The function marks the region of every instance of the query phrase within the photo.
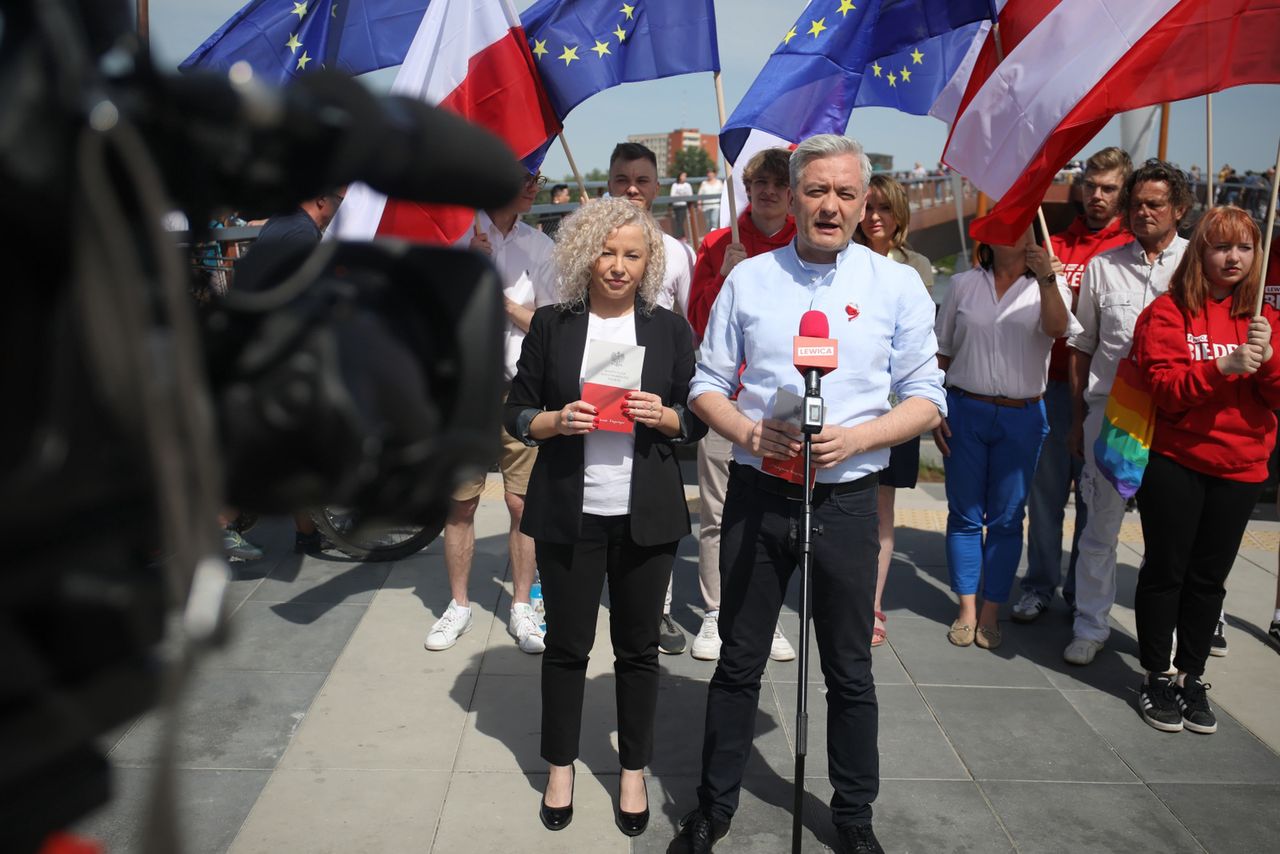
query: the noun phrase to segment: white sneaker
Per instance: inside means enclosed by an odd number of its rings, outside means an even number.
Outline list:
[[[517,641],[518,646],[521,651],[531,654],[539,654],[545,651],[544,633],[540,626],[537,614],[533,607],[526,603],[514,603],[512,607],[509,622],[508,631]]]
[[[1024,623],[1034,622],[1048,607],[1038,594],[1029,591],[1024,593],[1018,602],[1013,607],[1011,616],[1015,622]]]
[[[1082,666],[1090,664],[1104,646],[1102,642],[1090,640],[1085,638],[1075,637],[1065,649],[1063,655],[1064,660],[1069,663]]]
[[[718,612],[712,612],[705,615],[699,632],[692,644],[691,651],[692,657],[699,660],[710,661],[718,660],[722,643],[718,631]]]
[[[775,628],[771,645],[770,656],[771,660],[783,662],[796,659],[796,652],[783,633],[779,624]]]
[[[431,651],[440,651],[450,648],[456,643],[459,636],[469,631],[472,626],[472,619],[471,608],[458,605],[455,600],[451,600],[450,604],[443,615],[431,628],[425,640],[424,647]]]

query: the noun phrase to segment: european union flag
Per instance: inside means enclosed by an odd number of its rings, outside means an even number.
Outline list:
[[[735,161],[753,128],[794,142],[818,133],[843,133],[854,106],[885,106],[925,115],[956,69],[983,21],[992,18],[991,0],[829,0],[812,0],[796,23],[792,26],[728,121],[721,135],[721,146],[730,162]]]
[[[594,94],[617,85],[704,71],[719,71],[719,60],[713,0],[540,0],[520,15],[552,107],[561,121],[577,105]]]
[[[252,0],[227,21],[179,66],[180,70],[225,70],[238,61],[247,61],[259,78],[279,84],[322,64],[333,65],[353,75],[402,64],[427,7],[429,0]]]

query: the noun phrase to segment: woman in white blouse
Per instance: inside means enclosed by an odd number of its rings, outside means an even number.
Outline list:
[[[1048,427],[1043,400],[1052,341],[1079,328],[1069,311],[1070,295],[1066,283],[1053,274],[1049,253],[1028,232],[1014,246],[979,246],[979,267],[955,276],[936,322],[940,367],[947,373],[948,417],[933,433],[945,460],[948,515],[946,546],[952,590],[959,596],[959,613],[947,636],[953,644],[994,649],[1002,643],[998,620],[999,605],[1007,601],[1020,558],[1027,493]],[[983,603],[980,613],[976,603],[981,579]]]

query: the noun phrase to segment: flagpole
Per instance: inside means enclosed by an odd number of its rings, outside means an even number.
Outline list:
[[[329,36],[327,40],[324,64],[326,68],[337,70],[340,50],[340,45],[344,31],[348,4],[347,0],[340,0],[335,5],[331,5],[331,15],[333,19],[328,31]]]
[[[144,45],[149,45],[149,0],[137,0],[136,5],[136,23],[138,36]]]
[[[1272,240],[1275,223],[1278,191],[1280,191],[1280,146],[1278,146],[1276,167],[1276,171],[1271,182],[1271,187],[1269,204],[1265,230],[1263,237],[1262,280],[1259,286],[1255,307],[1255,316],[1261,316],[1267,273],[1272,246]]]
[[[568,144],[563,129],[558,136],[567,159],[579,189],[582,203],[589,201],[589,197],[585,181],[577,166]]]
[[[1161,103],[1161,116],[1158,146],[1158,158],[1162,161],[1167,161],[1168,140],[1170,121],[1171,104],[1168,102]]]
[[[1038,222],[1041,228],[1044,247],[1051,257],[1053,257],[1053,252],[1048,227],[1042,206],[1038,206],[1037,211]]]
[[[1214,202],[1214,177],[1215,173],[1213,162],[1213,121],[1212,94],[1206,94],[1206,127],[1207,149],[1207,162],[1205,171],[1207,186],[1205,209],[1213,208]]]
[[[734,191],[734,168],[726,159],[726,176],[728,201],[731,220],[731,235],[733,244],[740,242],[736,195]],[[721,73],[718,71],[714,73],[714,81],[720,125],[722,130],[727,122],[727,112],[725,103]]]

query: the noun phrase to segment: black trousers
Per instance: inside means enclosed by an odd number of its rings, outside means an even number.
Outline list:
[[[1152,453],[1137,496],[1145,545],[1145,555],[1135,591],[1135,611],[1141,666],[1148,672],[1163,672],[1169,667],[1173,630],[1177,629],[1177,652],[1172,664],[1181,672],[1202,676],[1225,593],[1224,583],[1232,567],[1253,508],[1261,493],[1263,483],[1240,483],[1195,472],[1162,455]]]
[[[801,502],[765,488],[780,481],[735,464],[732,469],[723,513],[721,551],[721,607],[718,622],[722,643],[720,658],[708,690],[699,801],[703,810],[720,819],[731,819],[738,805],[742,777],[752,744],[761,683],[782,601],[799,557]],[[828,754],[830,779],[834,789],[831,805],[835,826],[868,822],[879,785],[878,742],[878,710],[871,665],[874,592],[879,551],[876,476],[858,481],[858,490],[833,495],[827,487],[815,493],[813,550],[812,593],[814,626],[827,690]]]
[[[542,665],[542,757],[553,765],[568,765],[578,757],[586,667],[594,641],[598,609],[604,580],[608,579],[610,595],[610,634],[615,656],[616,697],[621,767],[628,770],[642,770],[651,760],[658,684],[658,629],[677,546],[676,542],[646,548],[630,540],[630,516],[603,517],[584,514],[580,541],[571,545],[535,541],[536,556],[543,588],[547,629]]]

